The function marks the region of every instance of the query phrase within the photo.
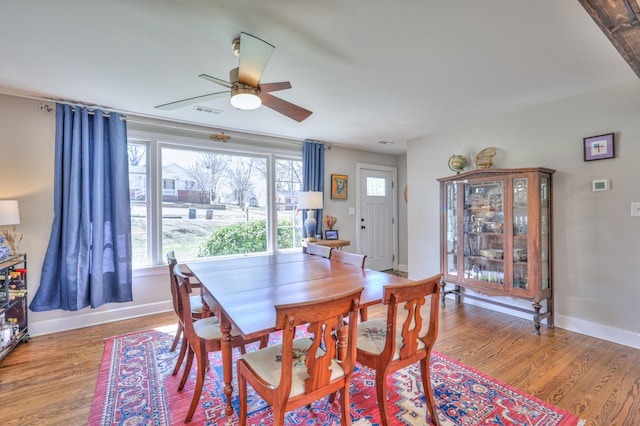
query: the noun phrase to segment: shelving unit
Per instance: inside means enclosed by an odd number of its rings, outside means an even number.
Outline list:
[[[447,294],[455,294],[458,301],[463,297],[476,299],[524,312],[533,314],[536,334],[540,334],[540,322],[546,318],[548,326],[553,327],[552,250],[552,220],[551,195],[553,170],[544,168],[524,168],[520,169],[480,169],[440,179],[442,212],[441,221],[441,265],[443,273],[442,304]],[[532,304],[532,310],[474,295],[462,290],[462,287],[487,296],[506,296],[529,300]],[[454,289],[447,289],[447,284],[452,284]]]
[[[0,322],[5,321],[12,324],[17,324],[18,330],[5,345],[0,345],[0,360],[4,359],[19,343],[29,341],[30,337],[28,333],[27,302],[27,258],[26,253],[12,256],[0,262]]]

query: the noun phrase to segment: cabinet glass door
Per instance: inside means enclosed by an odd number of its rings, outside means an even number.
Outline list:
[[[549,242],[550,228],[549,183],[549,179],[546,177],[542,177],[540,182],[541,182],[540,194],[541,198],[541,222],[540,226],[541,240],[540,247],[541,251],[540,255],[541,259],[541,288],[546,289],[550,288],[550,268],[549,264],[550,258],[550,244]]]
[[[519,178],[513,180],[513,279],[513,288],[529,289],[528,276],[528,257],[527,248],[529,219],[528,214],[529,210],[528,201],[528,178]]]
[[[458,268],[457,263],[458,257],[457,253],[458,247],[458,228],[457,215],[458,211],[457,204],[457,200],[458,184],[446,184],[446,228],[447,232],[446,261],[447,275],[458,276]]]
[[[465,184],[464,215],[463,213],[464,243],[463,251],[464,257],[464,278],[483,281],[500,286],[504,286],[504,225],[503,192],[504,185],[502,180]]]

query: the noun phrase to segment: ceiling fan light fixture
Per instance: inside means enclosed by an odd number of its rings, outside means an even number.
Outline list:
[[[237,88],[233,88],[231,92],[231,103],[235,108],[243,110],[252,110],[257,108],[261,106],[262,102],[259,93],[258,89],[253,87],[239,87]]]

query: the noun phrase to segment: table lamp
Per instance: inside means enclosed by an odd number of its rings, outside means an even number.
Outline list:
[[[308,241],[315,241],[315,238],[317,222],[315,218],[315,210],[323,208],[323,192],[317,191],[304,191],[298,193],[298,207],[302,210],[307,210],[307,216],[304,222],[304,227],[307,233]]]
[[[23,235],[16,232],[16,227],[15,225],[20,223],[18,200],[0,200],[0,226],[13,225],[13,228],[3,228],[0,232],[0,234],[3,240],[0,244],[0,259],[4,259],[10,255],[16,255],[18,251],[19,245],[22,240]],[[8,247],[5,247],[3,243],[6,243]]]

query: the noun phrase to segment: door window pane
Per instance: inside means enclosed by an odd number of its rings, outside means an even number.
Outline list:
[[[386,184],[385,186],[386,180],[383,178],[367,177],[367,196],[373,196],[386,197]]]

